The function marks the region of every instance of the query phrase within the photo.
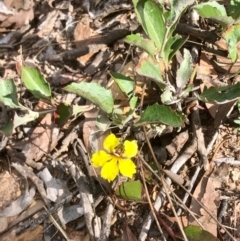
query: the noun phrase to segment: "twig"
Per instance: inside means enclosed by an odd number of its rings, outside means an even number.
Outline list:
[[[75,164],[68,160],[67,164],[69,171],[71,174],[79,190],[79,192],[81,196],[81,201],[84,212],[85,220],[87,228],[89,233],[90,239],[92,241],[94,241],[99,238],[101,229],[100,226],[100,222],[98,218],[96,216],[93,207],[94,206],[92,194],[90,192],[88,187],[89,185],[88,180],[87,180],[85,175],[84,174]]]
[[[104,216],[103,223],[103,227],[102,227],[100,236],[98,240],[99,241],[108,241],[109,239],[110,230],[112,218],[113,210],[114,212],[114,207],[112,203],[110,202],[112,201],[108,202],[107,208]]]
[[[177,172],[181,167],[194,153],[196,149],[197,144],[195,138],[193,138],[189,145],[186,148],[183,152],[176,160],[171,169],[174,173],[178,173]],[[147,234],[152,222],[153,222],[153,217],[150,213],[146,219],[144,221],[141,232],[140,231],[139,240],[141,241],[145,240],[147,238]],[[161,208],[163,200],[164,200],[166,195],[165,195],[163,190],[162,190],[157,197],[155,202],[154,205],[155,210],[157,210],[157,211]],[[167,177],[166,182],[169,186],[171,183],[171,179]]]
[[[157,217],[153,206],[151,201],[150,198],[146,183],[143,172],[142,163],[140,165],[141,170],[141,174],[144,187],[146,194],[146,195],[148,202],[149,205],[153,216],[156,222],[157,226],[164,241],[166,241],[166,239],[163,233],[162,229],[160,225]]]
[[[199,201],[189,192],[188,191],[184,186],[180,185],[176,182],[177,186],[178,185],[194,199],[195,199],[196,202],[210,215],[211,215],[211,212]],[[157,179],[158,180],[161,182],[162,182],[161,178],[160,178],[148,164],[149,163],[146,163],[144,159],[139,155],[140,158],[143,163],[148,169]],[[234,238],[228,230],[218,222],[217,218],[213,216],[211,216],[214,221],[223,228],[226,233],[233,239],[231,240],[235,240]],[[139,240],[143,240],[141,239],[139,238]],[[175,182],[174,178],[173,181]],[[145,238],[147,237],[142,237]]]

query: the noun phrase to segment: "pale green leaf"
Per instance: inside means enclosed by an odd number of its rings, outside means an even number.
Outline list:
[[[45,79],[43,75],[36,69],[28,66],[22,66],[21,69],[21,78],[25,85],[28,90],[37,98],[51,99],[51,91],[50,87],[48,83]]]
[[[133,96],[130,100],[129,102],[130,106],[131,109],[134,110],[136,106],[138,98],[137,96]]]
[[[22,116],[17,115],[17,113],[15,113],[13,121],[13,129],[14,129],[19,126],[26,124],[29,122],[36,120],[39,116],[39,113],[37,112],[33,112],[35,111],[28,110],[28,113],[27,113]]]
[[[159,123],[169,125],[175,127],[181,127],[184,123],[185,118],[183,114],[181,113],[179,113],[171,109],[170,107],[157,104],[156,102],[154,105],[147,107],[145,111],[143,113],[139,121],[135,123],[135,126],[140,126],[144,124]]]
[[[4,104],[5,105],[11,108],[19,108],[20,106],[19,102],[18,101],[17,94],[17,90],[13,80],[9,79],[0,79],[0,102],[1,100]]]
[[[234,22],[233,18],[229,16],[227,16],[226,10],[224,6],[215,1],[211,1],[213,2],[208,2],[199,4],[195,6],[195,9],[200,16],[205,18],[209,18],[216,22],[218,22],[224,28],[233,24]]]
[[[134,5],[137,16],[139,21],[143,27],[146,33],[155,44],[159,51],[162,49],[162,44],[163,46],[166,31],[165,18],[164,20],[163,10],[161,6],[150,0],[133,0]]]
[[[187,36],[183,38],[176,34],[176,35],[170,38],[169,39],[166,43],[162,54],[162,57],[166,65],[169,63],[175,54],[184,44],[187,41],[188,37],[189,36]]]
[[[189,81],[192,73],[193,68],[192,67],[192,58],[190,53],[189,50],[185,49],[184,50],[183,60],[180,64],[180,66],[178,70],[177,69],[176,83],[178,88],[180,89],[184,89]]]
[[[199,97],[199,99],[205,102],[210,103],[219,104],[223,104],[236,100],[240,98],[240,83],[238,83],[234,85],[229,87],[211,87],[207,89],[206,86],[204,89],[202,93]]]
[[[228,47],[229,54],[231,58],[232,62],[233,62],[237,61],[238,57],[238,50],[237,46],[239,41],[240,41],[240,24],[239,24],[232,26],[227,29],[224,35],[224,37],[226,40]]]
[[[136,72],[140,75],[150,78],[163,90],[166,85],[166,83],[164,83],[162,76],[159,62],[157,62],[154,60],[149,56],[147,57],[142,57],[139,61],[138,65],[136,67]]]
[[[63,88],[65,90],[76,94],[90,101],[96,105],[101,109],[107,113],[111,113],[113,109],[114,105],[114,101],[113,99],[112,92],[109,90],[96,83],[90,83],[82,82],[80,83],[72,83],[69,85]]]
[[[112,123],[107,116],[103,114],[104,115],[99,115],[96,120],[96,125],[101,131],[105,131],[109,129],[109,128]]]
[[[152,56],[153,57],[157,52],[156,47],[154,43],[154,42],[149,39],[145,39],[138,34],[131,34],[133,35],[129,35],[125,38],[125,42],[126,42],[133,45],[138,47],[142,49]]]

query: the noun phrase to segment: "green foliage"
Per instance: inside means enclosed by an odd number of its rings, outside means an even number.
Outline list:
[[[189,241],[201,241],[205,240],[210,241],[219,241],[219,239],[214,236],[209,232],[205,230],[198,226],[191,225],[184,228],[184,231]]]
[[[96,83],[90,83],[82,82],[80,83],[72,83],[63,88],[65,90],[76,94],[86,99],[87,99],[96,105],[100,108],[107,113],[111,113],[113,110],[114,102],[112,94],[110,90],[108,90],[100,85]]]
[[[20,106],[19,101],[18,103],[17,91],[16,87],[13,81],[14,80],[2,79],[0,81],[0,100],[7,106],[11,108],[19,108]]]
[[[155,104],[148,106],[135,124],[137,126],[150,123],[157,123],[180,127],[184,125],[185,117],[181,111],[176,111],[165,105],[171,105],[177,103],[181,104],[182,99],[187,97],[193,86],[188,84],[193,74],[193,69],[191,55],[187,49],[183,50],[182,61],[175,74],[171,69],[170,61],[185,42],[187,38],[183,38],[174,32],[181,16],[189,5],[193,4],[195,0],[176,1],[178,0],[170,0],[170,10],[166,10],[163,6],[163,1],[159,0],[157,4],[154,0],[133,0],[134,7],[138,20],[149,38],[144,38],[139,34],[133,34],[126,37],[125,41],[142,49],[145,52],[140,56],[139,61],[135,69],[136,73],[147,78],[155,82],[159,88],[159,98],[163,105]],[[73,83],[63,88],[64,90],[75,93],[80,96],[88,100],[101,109],[104,113],[97,118],[97,126],[102,130],[106,130],[111,124],[121,128],[131,120],[136,118],[135,108],[139,99],[134,95],[135,87],[135,81],[119,73],[111,72],[112,77],[128,101],[128,110],[123,110],[122,107],[114,108],[114,100],[112,91],[96,83]],[[195,7],[196,11],[203,17],[212,19],[221,24],[224,30],[223,36],[226,40],[229,50],[229,54],[233,62],[238,59],[237,44],[240,39],[240,12],[237,10],[240,5],[240,0],[232,0],[230,4],[227,8],[216,2],[208,2],[200,4]],[[15,83],[11,80],[0,80],[0,86],[1,90],[0,99],[4,104],[10,108],[20,109],[24,111],[24,115],[20,117],[16,114],[8,125],[2,128],[3,133],[11,133],[16,126],[20,124],[24,124],[37,118],[40,113],[34,112],[23,106],[19,103]],[[17,68],[22,80],[29,91],[37,98],[42,98],[52,101],[50,86],[41,73],[35,68],[28,67],[17,62]],[[203,92],[198,98],[205,102],[223,104],[240,98],[240,83],[227,88],[220,88],[210,87],[209,89],[205,88]],[[55,121],[61,126],[72,116],[76,116],[90,109],[76,105],[69,106],[62,103],[57,108],[55,115]]]
[[[51,92],[50,87],[48,83],[45,79],[43,75],[35,68],[30,67],[26,66],[21,66],[20,72],[21,78],[25,85],[28,90],[37,98],[41,98],[50,100],[51,98]]]
[[[135,126],[139,126],[144,124],[153,123],[160,123],[173,126],[174,127],[181,127],[183,124],[185,119],[184,115],[173,110],[170,107],[162,105],[155,103],[154,105],[150,106],[145,110],[140,119],[136,124],[135,122]]]
[[[204,90],[200,96],[199,95],[200,100],[201,100],[208,103],[223,104],[236,100],[240,98],[240,83],[238,83],[234,85],[229,87],[217,87],[219,88],[214,87],[206,88],[205,86]]]
[[[237,45],[240,39],[240,11],[239,13],[240,1],[238,0],[232,0],[229,5],[227,9],[222,5],[215,1],[211,2],[202,3],[196,6],[195,7],[196,12],[197,11],[199,15],[205,18],[209,18],[218,23],[222,26],[223,30],[222,36],[224,37],[227,43],[228,48],[230,57],[231,57],[232,62],[236,62],[238,58]]]
[[[140,181],[138,180],[136,181],[129,181],[122,184],[118,187],[116,191],[116,195],[120,198],[126,199],[127,200],[138,201],[142,201],[142,185]]]

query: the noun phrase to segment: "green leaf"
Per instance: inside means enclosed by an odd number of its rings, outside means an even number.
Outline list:
[[[50,87],[48,83],[45,79],[43,75],[36,69],[31,67],[26,66],[22,66],[21,69],[21,77],[26,87],[36,98],[51,99],[51,92]]]
[[[167,84],[163,82],[160,66],[160,64],[152,59],[149,55],[148,57],[144,57],[140,59],[138,64],[136,67],[136,72],[140,75],[150,78],[163,90],[166,85]]]
[[[229,5],[227,7],[227,11],[228,15],[232,17],[235,21],[235,23],[238,23],[240,20],[240,10],[239,12],[240,6],[240,0],[231,0]]]
[[[149,39],[145,39],[138,34],[131,34],[133,35],[129,35],[125,38],[125,42],[126,42],[133,45],[138,47],[142,49],[147,52],[147,53],[153,57],[157,52],[156,47],[154,43],[154,42]]]
[[[137,96],[133,96],[130,100],[129,102],[130,106],[131,109],[134,110],[136,106],[138,98]]]
[[[25,108],[23,108],[29,112],[24,114],[25,115],[20,116],[15,112],[13,119],[9,121],[9,123],[4,126],[1,127],[0,130],[4,135],[8,136],[12,134],[16,127],[26,124],[29,122],[30,122],[37,119],[39,117],[39,113],[37,112],[32,111],[28,109]]]
[[[179,19],[185,10],[194,3],[194,0],[186,0],[182,1],[176,0],[169,0],[170,6],[171,4],[170,13],[168,11],[165,15],[167,16],[164,18],[168,19],[166,21],[166,25],[170,26],[171,30],[169,34],[171,36],[173,31],[175,30],[176,26],[177,22],[178,24]]]
[[[65,103],[60,103],[57,107],[56,111],[54,113],[56,125],[57,123],[60,127],[63,126],[72,115],[72,107],[69,105]]]
[[[124,116],[122,110],[119,108],[115,108],[112,113],[112,119],[114,124],[118,126],[121,125],[122,125],[123,122],[126,117]]]
[[[1,126],[0,128],[0,132],[4,135],[6,136],[10,136],[12,134],[13,130],[13,121],[12,120],[8,122],[5,126]]]
[[[111,72],[111,75],[115,81],[118,86],[124,94],[130,98],[132,95],[134,88],[135,84],[133,80],[129,77],[128,77],[116,72]]]
[[[163,51],[163,59],[165,62],[165,64],[169,63],[175,54],[183,45],[187,40],[188,38],[188,36],[187,36],[183,38],[177,34],[173,37],[169,38],[169,40],[167,41]]]
[[[113,97],[111,91],[106,89],[100,85],[96,83],[90,83],[82,82],[80,83],[72,83],[69,85],[63,88],[65,90],[76,94],[90,101],[96,105],[101,109],[107,113],[111,113],[113,109],[114,105]]]
[[[228,28],[224,35],[224,37],[226,40],[228,46],[229,54],[231,58],[232,62],[233,62],[237,61],[238,57],[238,50],[237,45],[240,40],[240,24],[238,24],[233,26],[232,26]]]
[[[84,112],[92,110],[92,109],[95,107],[91,105],[93,104],[89,105],[83,105],[73,104],[72,107],[72,115],[76,117],[76,116],[80,115]]]
[[[190,53],[189,50],[185,49],[184,48],[184,53],[183,60],[180,64],[180,68],[177,70],[176,83],[176,84],[179,89],[183,89],[185,88],[187,84],[190,79],[192,72],[192,58]]]
[[[233,18],[228,16],[227,15],[226,10],[224,6],[215,1],[213,1],[211,2],[201,3],[194,7],[198,14],[203,17],[205,18],[209,18],[220,24],[221,24],[222,27],[225,28],[233,24],[234,22]]]
[[[159,123],[165,124],[168,125],[175,127],[181,127],[184,123],[185,118],[183,114],[181,113],[179,113],[171,109],[170,107],[157,104],[156,102],[155,104],[146,108],[139,121],[135,123],[135,126],[139,126],[144,124]]]
[[[205,102],[210,103],[219,104],[223,104],[236,100],[240,98],[240,83],[238,83],[234,85],[229,87],[213,87],[207,88],[205,87],[202,93],[199,97],[199,99]]]
[[[137,16],[139,21],[143,27],[146,33],[155,44],[159,51],[161,51],[165,36],[166,31],[165,18],[164,20],[163,10],[161,6],[150,0],[133,0],[134,5]]]
[[[235,122],[234,123],[238,124],[239,126],[240,124],[240,120],[238,119],[233,121]]]
[[[191,225],[184,228],[184,231],[189,241],[219,241],[219,239],[214,236],[209,232],[205,230],[198,226]]]
[[[96,120],[96,125],[101,131],[105,131],[109,129],[109,128],[112,123],[106,115],[99,115]]]
[[[126,199],[127,200],[140,201],[144,200],[142,198],[142,186],[140,181],[138,180],[136,181],[131,181],[125,182],[118,187],[116,191],[116,195],[120,198]]]
[[[195,9],[198,13],[200,15],[203,17],[209,18],[218,16],[219,17],[223,16],[227,16],[226,10],[224,6],[219,4],[218,2],[214,1],[210,2],[207,2],[199,4],[194,7]]]
[[[5,105],[11,108],[19,108],[20,106],[19,102],[18,101],[17,94],[17,90],[13,80],[9,79],[0,79],[0,99],[4,104]]]
[[[177,100],[175,96],[172,95],[172,93],[171,89],[167,87],[163,92],[161,95],[161,99],[162,103],[166,105],[170,105],[174,103],[176,103]]]
[[[27,112],[26,114],[22,116],[18,116],[17,113],[15,113],[13,121],[13,130],[17,127],[28,123],[29,122],[35,120],[39,117],[39,113],[37,112],[33,112],[35,111],[28,110],[28,114]]]

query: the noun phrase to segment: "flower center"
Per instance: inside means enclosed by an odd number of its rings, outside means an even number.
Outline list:
[[[113,154],[116,156],[123,158],[123,156],[125,149],[123,144],[120,144],[114,148]]]

